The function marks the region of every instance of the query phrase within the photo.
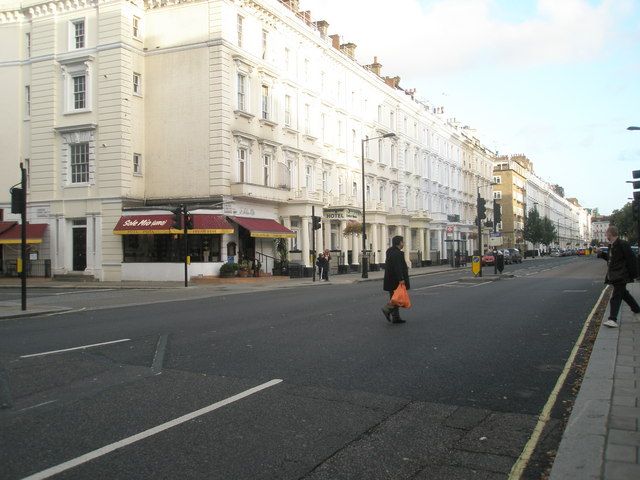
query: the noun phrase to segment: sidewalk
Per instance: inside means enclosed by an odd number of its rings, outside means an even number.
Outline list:
[[[566,428],[552,469],[550,480],[634,480],[640,477],[640,321],[634,321],[632,313],[623,301],[619,321],[619,329],[601,326],[588,365],[587,370]],[[628,289],[635,298],[640,298],[640,283],[628,284]],[[608,309],[604,318],[608,317]]]

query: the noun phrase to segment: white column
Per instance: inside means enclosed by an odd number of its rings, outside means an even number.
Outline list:
[[[286,217],[282,217],[282,221],[283,225],[284,226],[289,229],[291,229],[291,220],[290,216],[284,216]],[[289,251],[292,250],[292,239],[290,238],[286,238],[287,248]]]
[[[428,228],[426,228],[424,233],[425,237],[425,254],[424,259],[426,260],[430,260],[431,258],[430,254],[431,248],[431,243],[430,236],[431,230]]]
[[[427,254],[425,251],[425,229],[423,228],[418,228],[418,244],[419,242],[418,248],[421,252],[421,260],[426,260],[427,258]]]
[[[301,217],[301,234],[302,238],[301,241],[302,261],[304,266],[310,266],[310,262],[309,258],[310,254],[309,222],[310,218],[308,217]]]
[[[331,222],[329,221],[323,221],[322,227],[323,237],[323,241],[324,249],[331,249]]]
[[[390,245],[388,239],[388,225],[386,224],[382,224],[381,227],[381,252],[383,256]],[[386,260],[383,258],[381,262],[382,263]]]
[[[436,247],[440,254],[440,258],[441,260],[444,256],[443,247],[443,243],[442,228],[441,230],[440,228],[436,230],[436,240],[437,244]]]
[[[347,220],[341,220],[340,223],[339,237],[341,238],[341,253],[344,257],[344,264],[347,265],[348,259],[349,241],[348,237],[344,236],[343,233],[347,225]]]
[[[412,251],[411,238],[411,231],[410,227],[406,226],[407,227],[401,227],[402,235],[404,238],[405,247],[404,248],[404,255],[406,263],[411,268],[410,253],[411,249]]]
[[[373,223],[375,224],[371,224],[370,238],[372,245],[372,252],[370,259],[371,263],[381,263],[380,258],[381,254],[378,252],[379,248],[379,237],[378,224]]]

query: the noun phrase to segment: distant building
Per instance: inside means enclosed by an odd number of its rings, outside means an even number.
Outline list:
[[[599,243],[608,243],[606,236],[606,231],[610,224],[611,216],[598,216],[600,215],[592,217],[592,239]]]

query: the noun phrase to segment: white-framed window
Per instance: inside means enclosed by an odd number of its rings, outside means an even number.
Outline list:
[[[83,142],[69,145],[70,161],[70,180],[72,184],[89,183],[89,142]]]
[[[379,200],[380,202],[384,202],[385,200],[385,196],[386,192],[385,185],[384,183],[380,183],[379,188]]]
[[[338,179],[338,189],[339,195],[344,195],[345,193],[345,179],[343,175],[340,175]]]
[[[238,14],[237,19],[237,41],[238,47],[243,47],[243,27],[244,19],[245,18]]]
[[[305,168],[305,187],[309,190],[313,190],[313,169],[312,165],[306,165]]]
[[[30,118],[31,114],[31,94],[30,85],[26,85],[25,88],[24,92],[25,98],[24,96],[25,105],[24,103],[25,114],[25,118]]]
[[[493,194],[493,198],[497,200],[502,199],[502,192],[500,191],[494,191]]]
[[[263,154],[262,173],[263,186],[271,186],[271,177],[273,158],[271,154]]]
[[[87,77],[83,73],[78,75],[72,75],[73,95],[73,110],[83,110],[87,108]]]
[[[141,38],[140,19],[139,17],[135,16],[133,16],[132,21],[132,35],[134,39],[139,39]]]
[[[398,206],[398,187],[394,185],[391,190],[391,207],[393,208],[397,206]]]
[[[366,190],[365,194],[366,198],[366,201],[369,202],[371,201],[371,186],[369,182],[367,182],[366,185]]]
[[[284,110],[284,125],[287,127],[291,127],[291,96],[289,95],[285,95]]]
[[[85,112],[91,110],[91,99],[90,82],[91,62],[93,57],[87,56],[80,59],[74,59],[61,63],[64,80],[63,84],[64,92],[64,103],[65,109],[64,113],[72,113]]]
[[[354,197],[358,197],[358,186],[356,181],[352,182],[352,196]]]
[[[284,51],[284,68],[285,72],[289,72],[290,68],[290,64],[291,52],[289,48],[285,48]]]
[[[69,43],[69,48],[72,50],[85,48],[86,44],[86,27],[85,20],[83,17],[82,19],[71,20],[69,27],[69,36],[70,34]]]
[[[396,150],[395,145],[391,144],[390,147],[390,163],[392,167],[396,167]]]
[[[239,148],[237,153],[238,157],[238,183],[246,183],[248,178],[248,149],[242,147]]]
[[[270,120],[270,88],[266,85],[262,85],[261,94],[261,118],[266,120]]]
[[[141,74],[133,72],[133,93],[137,95],[142,95],[142,85]]]
[[[501,177],[499,176],[494,176],[493,178],[493,182],[497,184],[500,184],[501,182]]]
[[[329,173],[327,170],[323,170],[322,173],[322,188],[323,192],[328,192],[329,184]]]
[[[247,104],[246,100],[247,82],[247,76],[242,73],[237,73],[237,109],[241,111],[246,111]]]
[[[309,104],[305,104],[304,107],[304,133],[308,135],[312,134],[311,133],[311,107]]]
[[[289,158],[286,163],[289,174],[289,188],[296,188],[297,186],[297,177],[296,166],[297,164],[295,159],[291,158]]]
[[[30,33],[26,33],[25,35],[26,55],[27,57],[31,57],[31,35]]]
[[[262,59],[266,61],[268,54],[268,35],[269,35],[267,30],[262,30]]]
[[[138,153],[134,153],[133,156],[133,174],[136,175],[142,175],[142,155]]]
[[[322,113],[321,116],[321,138],[323,142],[326,142],[326,114]]]
[[[378,141],[378,160],[380,163],[384,162],[384,155],[383,142],[380,138]]]

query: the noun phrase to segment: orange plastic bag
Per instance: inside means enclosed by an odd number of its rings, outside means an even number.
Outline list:
[[[390,303],[395,306],[398,306],[404,308],[410,308],[411,304],[410,299],[408,293],[404,284],[400,284],[395,290],[391,299]]]

